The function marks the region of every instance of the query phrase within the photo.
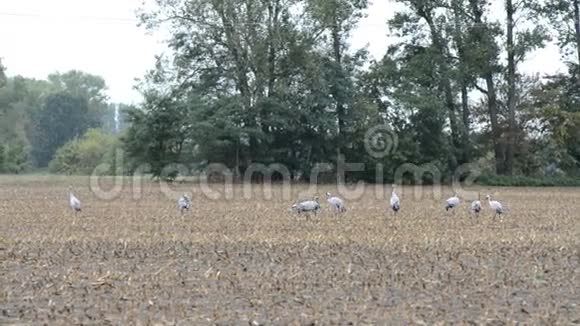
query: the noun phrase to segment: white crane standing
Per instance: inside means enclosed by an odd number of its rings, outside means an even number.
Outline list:
[[[81,203],[79,199],[74,195],[72,189],[73,191],[72,186],[69,186],[69,205],[71,208],[75,213],[75,214],[81,211]]]
[[[396,193],[395,192],[395,185],[393,185],[392,188],[392,192],[390,200],[390,206],[394,213],[395,215],[400,209],[400,200]]]
[[[338,197],[334,196],[329,192],[326,193],[327,201],[334,210],[335,213],[341,213],[346,212],[346,208],[344,203],[342,199]]]
[[[494,219],[499,215],[500,217],[503,213],[503,208],[502,204],[498,201],[492,200],[490,195],[487,195],[486,198],[488,201],[490,208],[494,210],[495,212]]]
[[[191,203],[187,195],[185,194],[178,199],[178,208],[182,214],[186,209],[188,212],[191,206]]]
[[[482,207],[480,199],[480,193],[478,193],[478,199],[472,202],[471,205],[471,211],[477,218],[482,209]]]
[[[446,211],[452,210],[453,209],[458,206],[459,206],[460,202],[460,200],[456,192],[453,197],[448,198],[446,201],[446,208],[445,206]]]

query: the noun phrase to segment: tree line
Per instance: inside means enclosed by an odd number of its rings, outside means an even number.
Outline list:
[[[46,80],[37,80],[19,76],[7,77],[5,72],[6,68],[0,63],[0,173],[20,173],[48,169],[53,172],[66,173],[90,173],[107,155],[116,139],[119,123],[115,121],[116,104],[110,103],[105,93],[106,89],[105,81],[101,77],[74,70],[64,73],[50,74]],[[121,110],[127,106],[121,105]],[[69,150],[74,147],[74,151]]]
[[[169,30],[168,52],[157,57],[157,63],[138,84],[145,100],[140,107],[124,111],[128,128],[117,140],[127,159],[123,167],[126,174],[147,163],[153,176],[162,176],[168,164],[184,164],[199,170],[212,163],[222,163],[240,176],[254,163],[268,164],[279,163],[287,167],[295,178],[307,178],[318,163],[356,162],[365,164],[365,170],[348,172],[347,179],[375,181],[380,168],[385,181],[390,181],[397,168],[406,163],[433,165],[448,177],[466,163],[474,163],[487,175],[580,177],[580,87],[580,17],[578,0],[396,0],[397,10],[384,32],[396,40],[379,60],[372,59],[366,48],[358,49],[351,45],[352,34],[370,5],[366,0],[157,0],[140,13],[142,24],[152,31]],[[568,68],[564,72],[543,76],[526,74],[521,67],[533,51],[545,48],[550,43],[556,43],[562,51],[559,60]],[[370,155],[365,142],[375,126],[386,126],[396,141],[396,149],[384,156]],[[87,127],[94,127],[89,100],[82,116]],[[34,164],[45,163],[49,156],[32,150]],[[54,99],[60,108],[74,100]]]
[[[142,109],[130,113],[131,126],[125,140],[126,150],[135,162],[149,162],[155,175],[169,163],[222,163],[241,174],[252,163],[281,163],[300,175],[308,175],[316,162],[360,162],[368,164],[365,172],[351,172],[350,178],[374,180],[376,162],[384,165],[386,180],[403,163],[432,164],[449,175],[464,163],[476,162],[485,172],[501,175],[578,175],[580,154],[579,72],[580,44],[579,5],[577,0],[518,1],[512,0],[396,0],[402,7],[388,23],[388,34],[396,39],[381,60],[371,60],[367,49],[354,49],[348,41],[369,5],[366,0],[198,0],[192,1],[158,0],[156,9],[141,13],[142,22],[150,29],[170,28],[169,54],[160,57],[141,86],[146,99]],[[566,72],[548,76],[527,75],[520,67],[532,51],[546,47],[549,42],[556,42],[562,51],[561,61],[569,68]],[[398,138],[398,150],[387,157],[376,158],[367,153],[364,142],[366,131],[377,125],[387,125]]]

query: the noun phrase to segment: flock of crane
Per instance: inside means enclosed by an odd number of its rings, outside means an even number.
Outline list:
[[[292,206],[292,210],[298,213],[298,214],[312,212],[316,214],[321,208],[318,197],[313,198],[315,199],[300,202]],[[337,213],[341,213],[346,211],[346,207],[343,200],[340,198],[332,195],[332,193],[326,192],[327,201],[332,209]],[[490,207],[495,213],[494,217],[501,216],[504,212],[502,204],[498,201],[492,200],[490,195],[487,195],[486,198]],[[395,187],[393,184],[390,202],[390,207],[395,215],[401,208],[400,200],[395,191]],[[447,199],[445,203],[445,210],[448,211],[455,209],[460,205],[460,197],[455,193],[454,196]],[[483,207],[480,196],[478,193],[478,199],[471,202],[471,206],[470,211],[477,216],[482,211]]]
[[[299,214],[313,212],[315,215],[321,208],[318,197],[316,197],[312,200],[303,201],[293,205],[291,209]],[[335,213],[341,213],[346,212],[346,207],[342,199],[327,192],[326,195],[328,203]],[[73,193],[71,185],[69,188],[69,205],[76,214],[82,210],[81,202]],[[492,200],[489,194],[486,197],[490,208],[495,212],[494,218],[505,213],[502,204],[498,201]],[[393,184],[390,202],[390,207],[395,215],[401,209],[400,200],[395,191],[395,187]],[[191,208],[191,201],[185,193],[177,200],[177,206],[182,214]],[[461,201],[456,193],[454,196],[447,199],[445,209],[447,211],[453,210],[459,206]],[[482,211],[483,207],[479,194],[478,199],[471,202],[471,206],[470,211],[477,216]]]

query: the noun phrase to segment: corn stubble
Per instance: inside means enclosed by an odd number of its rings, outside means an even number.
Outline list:
[[[492,324],[580,324],[580,191],[569,189],[492,189],[511,211],[501,220],[494,221],[488,208],[477,219],[471,218],[465,201],[453,216],[444,212],[442,199],[413,199],[413,188],[399,188],[402,210],[394,217],[388,209],[388,197],[379,201],[371,192],[357,201],[347,201],[348,212],[336,217],[322,201],[323,212],[309,219],[289,212],[292,201],[280,199],[265,200],[258,188],[253,199],[243,199],[240,187],[235,187],[236,200],[204,200],[197,185],[178,185],[177,192],[193,191],[192,210],[182,216],[177,209],[175,200],[166,198],[153,183],[146,185],[141,199],[133,200],[129,189],[113,201],[98,201],[81,182],[75,186],[84,206],[78,217],[67,209],[67,182],[47,182],[38,184],[15,184],[0,188],[0,323],[99,324],[251,324],[303,325],[308,324]],[[308,189],[304,186],[294,188],[294,198]],[[319,187],[317,195],[336,190],[331,187]],[[281,189],[274,187],[274,199],[281,195]]]

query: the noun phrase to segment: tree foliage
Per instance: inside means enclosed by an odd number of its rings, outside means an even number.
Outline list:
[[[111,167],[111,155],[118,147],[118,140],[115,136],[108,135],[97,129],[89,129],[82,137],[76,138],[68,142],[57,150],[52,161],[49,163],[49,171],[54,173],[65,174],[82,174],[86,175],[94,173],[110,173],[114,171]],[[107,169],[95,172],[95,171],[100,164],[108,164]]]
[[[80,143],[89,143],[82,135],[92,127],[109,134],[120,134],[119,126],[127,126],[118,145],[128,157],[123,172],[146,168],[156,177],[171,178],[177,175],[176,163],[188,166],[191,173],[212,163],[222,163],[238,177],[254,164],[267,165],[277,163],[285,166],[294,178],[308,179],[318,163],[333,163],[336,170],[345,162],[365,163],[363,171],[349,171],[344,177],[348,180],[389,181],[405,162],[437,169],[448,179],[465,163],[477,163],[486,174],[541,176],[571,176],[580,174],[579,121],[580,13],[579,0],[506,1],[492,0],[400,0],[387,28],[392,41],[383,57],[372,60],[366,50],[352,47],[352,33],[366,13],[368,0],[156,0],[140,13],[141,22],[151,31],[162,29],[168,32],[168,52],[157,57],[156,65],[138,84],[145,101],[135,108],[108,102],[104,79],[78,71],[51,74],[46,82],[17,77],[4,78],[0,67],[0,170],[21,171],[29,166],[42,167],[52,160],[51,170],[67,173],[84,173],[94,165],[80,162]],[[549,41],[553,34],[569,70],[552,76],[527,75],[521,68],[532,52],[545,47]],[[378,126],[388,134],[378,140],[395,145],[392,151],[377,155],[367,148]],[[424,176],[419,181],[432,181],[433,177]]]
[[[78,71],[51,74],[47,80],[38,80],[26,78],[20,76],[8,77],[4,74],[4,67],[0,68],[0,144],[2,144],[3,162],[0,168],[0,173],[20,173],[35,167],[45,167],[51,161],[56,150],[61,146],[73,138],[82,135],[88,128],[99,127],[105,122],[114,119],[114,111],[106,110],[110,105],[105,94],[106,87],[104,80],[100,77]],[[114,131],[109,129],[110,134]]]
[[[402,163],[431,164],[450,174],[462,163],[486,162],[488,168],[499,174],[539,174],[550,163],[549,154],[532,165],[528,153],[549,139],[557,145],[564,142],[554,134],[574,135],[572,130],[557,128],[554,119],[562,119],[562,109],[530,109],[551,86],[565,92],[565,83],[534,83],[518,69],[529,52],[546,46],[548,27],[537,17],[553,8],[552,15],[562,15],[563,5],[541,5],[530,2],[502,2],[507,19],[497,20],[490,8],[492,0],[398,0],[403,6],[389,22],[389,30],[398,40],[379,61],[369,61],[365,49],[353,49],[349,43],[350,34],[363,16],[368,4],[365,0],[254,0],[182,1],[157,0],[155,9],[141,15],[143,23],[154,30],[164,23],[171,31],[170,53],[158,59],[157,65],[142,82],[141,89],[148,95],[145,105],[130,116],[132,124],[124,145],[135,163],[152,163],[154,175],[161,173],[162,166],[173,163],[223,163],[239,174],[252,163],[281,163],[290,168],[295,176],[307,176],[317,162],[364,162],[371,173],[350,173],[351,178],[371,179],[377,164],[381,164],[389,176]],[[387,125],[398,137],[398,150],[385,157],[375,157],[366,152],[365,133],[378,125]],[[529,126],[554,130],[537,140]],[[574,146],[545,147],[559,149],[570,155]],[[567,170],[573,171],[574,160],[568,160]],[[171,132],[163,129],[174,124]]]

